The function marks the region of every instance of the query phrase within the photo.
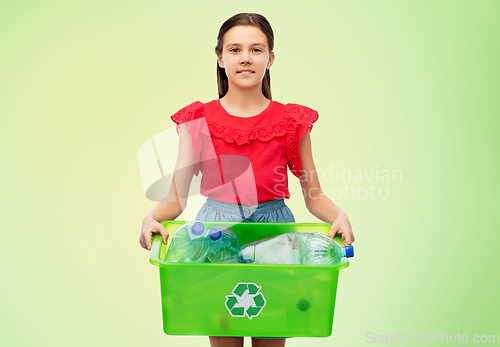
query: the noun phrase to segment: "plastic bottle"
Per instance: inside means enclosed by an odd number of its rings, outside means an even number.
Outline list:
[[[242,247],[239,253],[239,261],[243,263],[255,263],[278,264],[302,264],[302,256],[300,248],[300,245],[307,234],[296,232],[282,234],[271,238],[252,242],[243,246]]]
[[[309,233],[294,232],[283,234],[270,238],[253,242],[243,246],[239,253],[239,260],[243,263],[291,264],[316,265],[333,265],[338,263],[342,257],[354,257],[354,252],[352,246],[341,247],[338,243],[327,237],[318,233]]]
[[[165,258],[165,261],[170,262],[204,262],[209,251],[209,242],[207,236],[207,230],[202,222],[195,222],[193,223],[188,223],[180,227],[175,233]]]
[[[344,247],[340,246],[337,242],[319,233],[311,233],[306,235],[300,246],[302,255],[302,264],[307,265],[335,265],[344,257],[349,258],[354,256],[354,251],[353,246],[349,245]]]
[[[208,255],[209,260],[213,263],[238,263],[238,253],[240,249],[239,241],[235,233],[231,229],[223,227],[212,227],[208,232],[210,243],[210,251]]]

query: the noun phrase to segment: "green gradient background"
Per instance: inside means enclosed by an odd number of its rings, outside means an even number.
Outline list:
[[[208,338],[166,336],[162,331],[158,269],[148,263],[149,254],[137,243],[142,219],[157,203],[145,199],[136,156],[141,143],[173,125],[168,116],[194,100],[208,101],[217,98],[214,47],[219,26],[237,12],[258,12],[266,16],[274,28],[276,60],[271,70],[273,98],[278,101],[301,103],[319,111],[320,117],[312,133],[314,158],[319,172],[327,170],[401,170],[402,179],[389,182],[375,181],[323,180],[322,185],[327,193],[346,184],[357,191],[374,187],[390,193],[387,199],[339,197],[334,200],[349,215],[356,238],[356,255],[350,268],[341,271],[332,337],[322,339],[291,338],[286,346],[363,346],[368,331],[379,335],[403,332],[415,335],[436,332],[448,334],[500,334],[499,265],[498,185],[500,54],[498,42],[500,4],[496,1],[274,1],[254,1],[245,6],[222,1],[81,1],[6,1],[0,5],[0,100],[2,160],[2,217],[0,309],[0,345],[5,346],[208,346]],[[298,222],[316,221],[293,191],[300,185],[294,182],[290,204]]]

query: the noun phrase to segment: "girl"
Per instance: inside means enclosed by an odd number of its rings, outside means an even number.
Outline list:
[[[317,218],[332,225],[328,236],[332,238],[336,233],[340,233],[346,245],[352,244],[354,237],[348,216],[322,192],[312,157],[310,131],[318,116],[316,111],[300,104],[283,104],[272,100],[270,85],[270,69],[275,59],[273,31],[267,19],[261,15],[253,13],[240,13],[225,21],[219,31],[215,52],[217,57],[217,74],[219,98],[206,103],[196,101],[176,112],[171,118],[176,123],[179,136],[179,151],[170,192],[144,219],[139,242],[143,248],[150,250],[152,233],[161,233],[165,245],[169,236],[160,221],[173,220],[179,216],[186,206],[189,189],[193,176],[202,173],[200,193],[208,198],[196,216],[196,220],[207,221],[282,222],[295,222],[293,215],[283,200],[290,197],[287,184],[287,166],[294,175],[299,178],[307,208]],[[210,337],[211,346],[243,346],[244,337]],[[285,346],[285,338],[265,339],[252,337],[252,346]]]

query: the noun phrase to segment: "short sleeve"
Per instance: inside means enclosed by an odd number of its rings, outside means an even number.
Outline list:
[[[176,123],[176,130],[179,135],[181,124],[186,124],[188,132],[192,138],[192,145],[195,156],[195,174],[197,177],[201,169],[201,153],[203,149],[203,145],[201,137],[201,133],[207,131],[207,127],[205,119],[205,115],[204,104],[198,100],[181,109],[171,116],[172,121]]]
[[[297,104],[285,104],[285,119],[287,131],[286,139],[287,143],[287,151],[286,149],[288,166],[290,170],[296,177],[300,177],[300,172],[302,169],[300,154],[299,150],[300,148],[300,142],[306,133],[311,131],[313,127],[313,123],[317,121],[319,115],[317,111],[305,106]]]

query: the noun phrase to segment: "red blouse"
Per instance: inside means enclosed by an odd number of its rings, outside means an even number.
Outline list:
[[[193,150],[195,154],[195,175],[202,174],[200,193],[218,201],[240,204],[244,206],[253,206],[271,200],[291,197],[288,189],[287,166],[295,176],[300,177],[301,163],[299,150],[300,141],[307,132],[312,130],[313,123],[318,119],[318,112],[305,106],[290,103],[285,105],[276,101],[271,101],[268,107],[257,115],[250,117],[240,117],[231,115],[221,106],[219,98],[206,103],[196,101],[179,110],[171,118],[177,125],[177,132],[179,132],[180,124],[185,123],[192,138]]]

